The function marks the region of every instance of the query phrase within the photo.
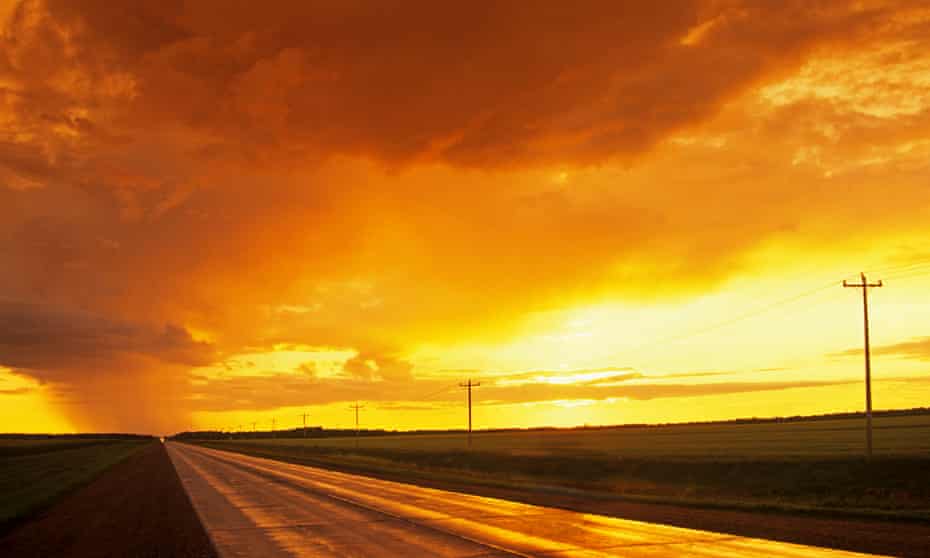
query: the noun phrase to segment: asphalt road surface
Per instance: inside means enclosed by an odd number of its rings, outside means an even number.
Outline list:
[[[167,450],[195,507],[220,556],[303,557],[334,556],[390,557],[470,557],[513,556],[588,557],[613,556],[638,557],[681,556],[726,557],[844,557],[866,555],[613,518],[415,486],[170,442]]]

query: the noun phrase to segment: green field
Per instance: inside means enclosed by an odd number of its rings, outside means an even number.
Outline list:
[[[861,418],[779,423],[689,425],[653,427],[474,433],[471,452],[464,434],[398,435],[344,438],[221,440],[201,442],[208,446],[279,459],[412,478],[457,479],[484,484],[569,487],[606,493],[625,498],[730,507],[744,507],[930,519],[930,486],[925,477],[930,468],[930,416],[877,417],[874,423],[875,458],[870,464],[863,459],[865,437]]]
[[[27,455],[45,453],[67,449],[74,449],[97,445],[110,441],[103,439],[70,438],[26,439],[15,439],[0,439],[0,457],[15,457]]]
[[[784,423],[675,425],[676,426],[501,432],[476,432],[473,436],[473,450],[509,453],[513,455],[567,455],[592,454],[630,458],[660,458],[718,460],[757,458],[801,459],[806,458],[842,458],[863,455],[865,441],[864,420],[844,419]],[[921,416],[879,417],[873,420],[875,454],[879,456],[930,456],[930,415]],[[361,448],[427,451],[453,451],[467,448],[467,437],[461,433],[372,436],[361,436],[358,441]],[[349,438],[271,439],[241,440],[244,444],[267,445],[292,444],[323,448],[355,448],[356,439]]]
[[[87,483],[103,471],[127,457],[150,441],[74,438],[52,438],[48,439],[0,439],[0,532],[7,530],[13,523],[42,509],[64,494]]]

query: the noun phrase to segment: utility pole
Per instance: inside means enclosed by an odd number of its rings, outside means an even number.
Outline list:
[[[472,388],[480,386],[480,382],[474,382],[470,379],[465,383],[460,383],[459,386],[467,388],[468,421],[468,448],[471,449],[472,445]]]
[[[256,427],[257,423],[256,422],[252,422],[253,432],[253,438],[256,431]]]
[[[356,404],[349,407],[350,409],[354,409],[355,413],[355,447],[358,448],[359,424],[359,409],[364,408],[364,405],[359,405],[357,401]]]
[[[881,287],[884,285],[880,279],[877,283],[869,283],[864,273],[860,273],[861,283],[850,283],[845,280],[843,282],[843,287],[852,288],[862,288],[864,323],[864,344],[865,366],[866,402],[867,459],[871,461],[873,453],[872,428],[871,374],[870,353],[869,321],[868,306],[868,288]]]
[[[271,421],[272,425],[271,434],[272,434],[272,438],[275,438],[275,433],[276,419],[273,417]]]
[[[303,413],[301,416],[303,420],[303,437],[306,438],[307,434],[307,427],[306,425],[307,419],[309,415],[308,413]]]

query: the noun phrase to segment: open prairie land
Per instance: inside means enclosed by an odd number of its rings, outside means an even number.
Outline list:
[[[461,433],[333,438],[224,440],[207,441],[204,445],[267,457],[388,475],[534,487],[545,486],[587,490],[622,498],[706,506],[835,513],[921,520],[930,520],[930,489],[924,474],[930,467],[930,416],[876,417],[874,426],[875,458],[870,462],[864,461],[864,420],[848,419],[770,423],[683,425],[678,426],[474,433],[472,451],[467,450],[467,437]]]
[[[862,456],[865,442],[865,422],[860,419],[834,419],[828,420],[773,423],[732,423],[636,427],[477,432],[473,434],[473,450],[518,455],[554,456],[602,455],[626,458],[661,458],[714,460],[842,458]],[[918,456],[930,457],[930,415],[877,417],[873,420],[875,455],[891,457]],[[421,451],[453,451],[467,448],[467,436],[463,433],[415,434],[368,436],[363,433],[358,442],[361,448]],[[355,448],[355,437],[340,438],[278,439],[267,438],[237,441],[256,446],[305,445],[322,448]]]
[[[0,531],[5,531],[11,524],[47,506],[62,495],[88,482],[105,470],[129,456],[151,440],[127,440],[74,438],[26,439],[7,438],[0,440],[0,495]]]

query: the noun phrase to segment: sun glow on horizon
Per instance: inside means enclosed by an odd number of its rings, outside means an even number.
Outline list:
[[[5,431],[19,433],[72,433],[77,432],[73,424],[59,414],[56,403],[49,392],[39,382],[15,373],[12,369],[0,367],[0,402],[0,423],[7,425]]]
[[[930,382],[930,303],[925,295],[930,269],[930,41],[925,32],[930,10],[921,5],[835,3],[813,10],[784,10],[777,2],[742,5],[701,0],[676,7],[561,4],[540,12],[462,5],[462,17],[448,17],[447,6],[400,6],[373,19],[365,5],[229,5],[211,0],[128,15],[107,5],[14,0],[0,6],[0,270],[0,416],[11,429],[179,430],[194,427],[227,429],[274,420],[293,426],[306,411],[323,426],[352,426],[348,405],[365,401],[364,424],[384,428],[458,428],[464,422],[462,381],[475,380],[476,421],[483,427],[603,424],[819,413],[862,408],[861,295],[839,285],[862,271],[885,285],[870,292],[876,408],[922,405]],[[471,33],[464,26],[487,21],[489,33]],[[344,25],[366,41],[343,41]]]

